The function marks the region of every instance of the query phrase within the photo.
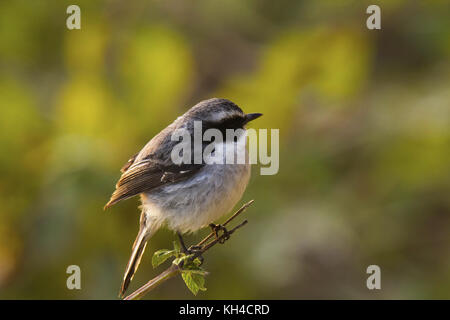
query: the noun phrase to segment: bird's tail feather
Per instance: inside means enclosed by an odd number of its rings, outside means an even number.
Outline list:
[[[132,252],[126,268],[119,296],[122,298],[130,283],[139,265],[147,244],[147,242],[156,230],[158,226],[152,225],[148,226],[141,226],[140,230],[136,238],[132,247]]]

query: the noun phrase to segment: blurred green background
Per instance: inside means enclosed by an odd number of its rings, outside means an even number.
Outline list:
[[[280,171],[274,176],[259,176],[259,166],[254,166],[251,181],[242,201],[257,200],[245,214],[250,223],[227,243],[206,253],[207,289],[195,298],[233,299],[374,298],[450,298],[450,131],[450,9],[448,1],[286,1],[259,0],[121,1],[75,1],[81,7],[81,30],[66,29],[66,9],[73,1],[1,1],[0,12],[0,298],[115,299],[138,227],[138,198],[126,201],[105,212],[101,210],[114,188],[122,164],[160,130],[198,101],[213,97],[229,98],[248,112],[264,112],[253,128],[280,128]],[[153,251],[170,247],[175,234],[163,229],[151,240],[130,290],[135,289],[164,269],[153,270],[150,262]],[[164,284],[146,298],[194,298],[179,277]],[[81,266],[82,290],[66,289],[66,267],[73,264]],[[382,31],[366,29],[367,5],[380,4]],[[381,267],[382,290],[368,291],[366,268],[373,263]],[[208,230],[187,237],[189,242],[198,241]]]

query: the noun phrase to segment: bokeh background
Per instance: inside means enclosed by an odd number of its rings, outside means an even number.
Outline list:
[[[146,298],[283,299],[327,298],[339,299],[450,298],[450,131],[450,14],[449,1],[274,1],[270,0],[108,1],[16,1],[0,2],[0,299],[115,299],[138,227],[138,199],[127,200],[104,213],[102,209],[114,188],[122,164],[170,122],[200,100],[213,97],[229,98],[248,112],[265,113],[252,127],[280,129],[280,171],[275,176],[261,176],[257,164],[242,202],[255,199],[255,203],[245,214],[250,223],[225,245],[206,253],[207,291],[193,297],[180,278],[170,280]],[[150,243],[130,289],[135,289],[164,269],[153,270],[150,261],[154,250],[171,247],[174,233],[161,229]],[[82,290],[66,289],[66,267],[73,264],[81,266]],[[66,29],[66,7],[76,2],[81,8],[81,30]],[[366,29],[368,4],[381,5],[382,31]],[[381,267],[382,290],[368,291],[366,268],[373,263]],[[189,242],[198,241],[207,231],[187,237]]]

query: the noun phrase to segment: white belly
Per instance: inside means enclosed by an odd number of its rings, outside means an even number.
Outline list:
[[[142,194],[141,197],[143,208],[150,219],[155,220],[159,223],[166,223],[170,229],[176,230],[182,232],[193,232],[213,222],[225,214],[229,213],[242,196],[244,192],[250,177],[250,164],[213,164],[211,165],[205,165],[194,177],[181,182],[165,186],[149,193]]]

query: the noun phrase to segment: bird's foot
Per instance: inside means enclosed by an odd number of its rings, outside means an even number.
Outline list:
[[[181,233],[179,232],[177,232],[177,236],[178,236],[181,247],[181,251],[185,254],[190,254],[189,250],[186,246],[182,237]]]
[[[203,264],[204,260],[203,256],[202,255],[203,251],[201,246],[196,246],[194,245],[188,248],[188,253],[186,254],[193,254],[198,256],[195,258],[198,258],[200,262],[201,263],[197,266],[201,266]]]
[[[202,251],[203,247],[201,246],[200,246],[193,245],[188,248],[188,253],[192,254],[197,253]]]
[[[187,248],[181,235],[181,233],[177,232],[177,233],[181,247],[182,252],[186,255],[199,254],[197,253],[202,252],[202,247],[200,246],[196,246],[194,245]],[[203,256],[200,253],[197,257],[200,261],[200,265],[202,265],[204,260]]]
[[[230,238],[230,234],[226,228],[223,225],[219,224],[217,224],[217,225],[212,223],[209,225],[211,229],[219,243],[223,244],[224,242]],[[222,235],[219,235],[219,231],[223,231]]]

